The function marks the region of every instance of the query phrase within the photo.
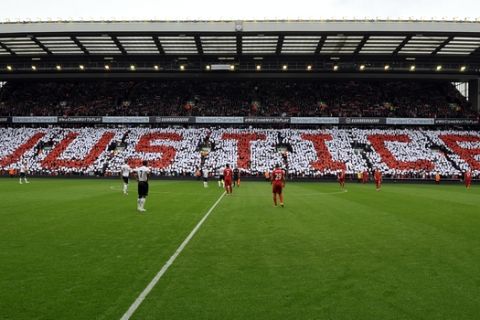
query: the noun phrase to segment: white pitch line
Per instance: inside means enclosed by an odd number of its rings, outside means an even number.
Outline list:
[[[202,225],[211,213],[220,202],[227,192],[223,192],[221,196],[218,199],[207,212],[190,233],[170,258],[163,266],[147,286],[141,293],[121,318],[120,320],[127,320],[131,317],[147,296],[152,290],[161,278],[166,272],[180,254]]]

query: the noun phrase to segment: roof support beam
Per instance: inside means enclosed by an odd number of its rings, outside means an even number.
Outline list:
[[[203,49],[200,37],[199,35],[195,35],[194,37],[197,50],[199,54],[203,54]]]
[[[241,35],[238,35],[237,33],[236,38],[236,50],[238,55],[242,54],[242,39]]]
[[[8,52],[13,55],[15,55],[17,54],[1,42],[0,43],[0,48],[3,48],[4,49]]]
[[[35,42],[38,46],[48,54],[51,55],[52,53],[49,49],[42,44],[35,36],[31,36],[31,40]]]
[[[394,51],[392,54],[394,55],[398,55],[398,54],[403,47],[412,39],[412,35],[408,35],[398,46]]]
[[[275,54],[276,53],[277,55],[281,54],[282,46],[283,48],[284,35],[279,35],[277,45]]]
[[[158,36],[154,36],[152,37],[155,44],[160,54],[165,54],[165,52],[158,38]]]
[[[476,57],[480,56],[480,46],[472,52],[469,56],[473,56]]]
[[[85,47],[77,38],[76,36],[72,36],[70,37],[75,44],[85,53],[83,54],[89,54],[88,50]]]
[[[476,57],[480,56],[480,48],[477,49],[470,54],[470,56],[472,56]]]
[[[365,44],[368,40],[369,39],[369,35],[365,35],[358,45],[354,52],[355,55],[359,54],[359,53]]]
[[[319,41],[316,48],[315,53],[316,55],[320,54],[320,52],[326,40],[326,36],[324,34]]]
[[[111,37],[113,41],[118,48],[121,52],[124,55],[128,54],[127,53],[123,46],[118,39],[117,36],[112,35]]]
[[[453,40],[454,36],[449,36],[446,40],[441,43],[441,44],[430,54],[435,55],[451,41]]]

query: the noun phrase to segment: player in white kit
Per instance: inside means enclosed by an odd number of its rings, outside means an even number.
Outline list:
[[[120,169],[123,182],[123,191],[124,195],[128,195],[128,191],[129,177],[132,170],[130,166],[129,167],[128,162],[127,159],[123,165],[122,165]]]
[[[206,189],[208,187],[208,183],[209,171],[207,168],[203,168],[202,170],[203,184]]]
[[[22,162],[21,166],[20,167],[20,174],[19,183],[22,184],[22,180],[23,178],[24,182],[28,184],[29,182],[26,177],[26,175],[28,172],[28,170],[26,162]]]
[[[150,168],[147,167],[148,163],[145,159],[142,163],[143,165],[140,167],[134,170],[135,171],[138,183],[138,191],[137,210],[141,212],[145,212],[146,210],[144,207],[146,200],[147,195],[148,197],[148,190],[149,188],[148,181],[150,173]]]
[[[218,168],[217,169],[218,183],[218,187],[219,187],[223,188],[224,186],[224,178],[223,174],[224,168],[220,167]]]

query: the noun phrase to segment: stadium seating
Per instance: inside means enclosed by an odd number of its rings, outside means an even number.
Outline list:
[[[315,176],[322,176],[330,174],[336,174],[338,170],[345,168],[347,173],[353,173],[365,170],[367,169],[367,164],[360,154],[353,149],[354,138],[350,135],[348,130],[344,130],[332,129],[323,131],[313,130],[295,130],[285,129],[281,132],[285,142],[292,145],[293,152],[288,155],[289,170],[296,175]]]
[[[458,175],[459,171],[449,162],[438,148],[432,148],[433,144],[429,140],[424,131],[418,130],[362,130],[354,129],[353,134],[356,138],[357,142],[367,146],[366,156],[374,169],[378,167],[384,174],[394,175],[398,173],[403,175],[418,176],[432,175],[436,172],[440,172],[443,175],[449,176]]]
[[[476,117],[476,112],[472,112],[467,101],[450,82],[394,81],[311,81],[277,80],[221,81],[169,80],[167,81],[139,81],[45,82],[22,82],[8,81],[0,90],[0,116],[138,116],[156,115],[161,116],[286,116],[409,117],[447,118],[464,117]]]
[[[441,133],[433,132],[426,132],[426,134],[432,142],[445,148],[445,152],[447,157],[462,171],[470,169],[476,171],[480,171],[480,135],[476,132],[456,131],[450,130],[448,131],[442,131]]]
[[[139,165],[143,159],[147,159],[155,174],[172,176],[181,175],[193,175],[196,167],[205,167],[214,172],[228,163],[238,168],[245,174],[261,176],[265,171],[270,170],[278,163],[288,169],[289,176],[314,177],[334,175],[343,168],[349,174],[378,169],[388,176],[427,178],[438,172],[443,176],[455,177],[470,169],[475,177],[480,174],[480,134],[475,131],[426,131],[418,129],[391,130],[369,129],[331,129],[325,130],[202,128],[193,129],[179,128],[65,128],[55,127],[51,128],[0,128],[0,170],[6,172],[11,169],[18,169],[22,162],[26,162],[31,172],[39,174],[117,175],[120,167],[126,160],[134,167]],[[211,151],[202,158],[200,147],[206,141],[213,146]],[[289,151],[285,155],[276,150],[279,145],[288,146]]]

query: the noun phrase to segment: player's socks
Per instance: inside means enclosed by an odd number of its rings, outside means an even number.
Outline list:
[[[277,206],[277,201],[275,193],[273,196],[274,205]]]
[[[144,212],[147,210],[145,208],[144,210],[145,201],[146,203],[146,198],[140,198],[139,201],[140,205],[138,209],[139,211]]]
[[[203,183],[203,184],[206,189],[208,187],[208,183],[206,182]]]

